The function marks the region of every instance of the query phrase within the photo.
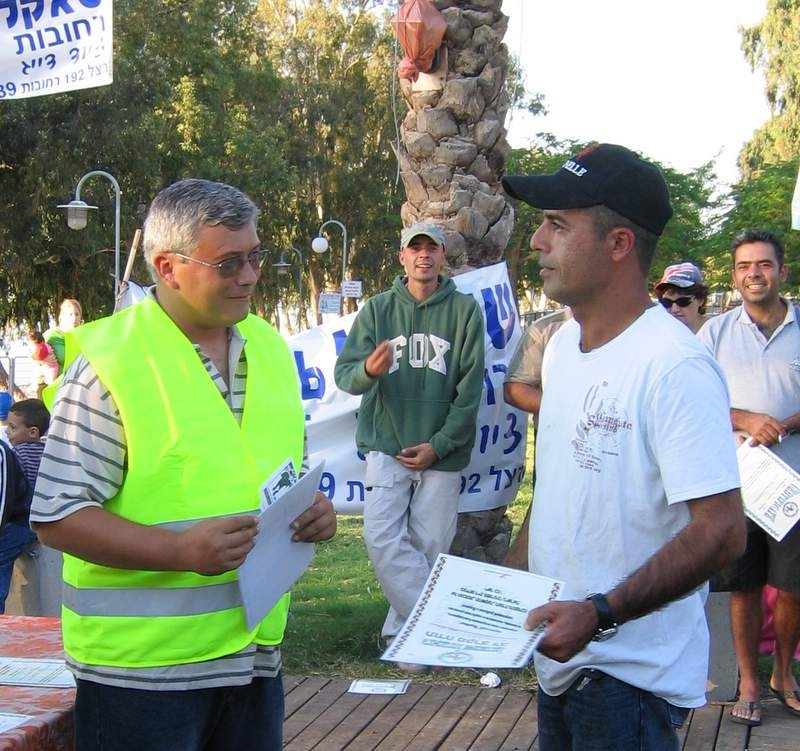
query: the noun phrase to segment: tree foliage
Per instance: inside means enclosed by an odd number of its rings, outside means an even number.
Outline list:
[[[258,4],[267,54],[283,84],[278,102],[279,116],[287,134],[286,157],[291,169],[289,190],[283,197],[284,214],[279,229],[284,243],[293,243],[305,254],[310,271],[311,300],[327,285],[338,287],[340,279],[342,238],[334,226],[329,238],[332,251],[320,257],[310,253],[310,243],[322,221],[331,218],[341,221],[348,230],[348,266],[351,278],[364,280],[365,292],[372,293],[385,287],[398,268],[395,251],[400,233],[399,208],[403,196],[396,182],[396,162],[392,148],[396,135],[394,116],[396,98],[392,92],[397,58],[387,16],[370,12],[368,0],[260,0]]]
[[[82,187],[82,198],[99,206],[85,231],[73,234],[55,207],[71,198],[78,178],[89,169],[103,169],[114,175],[121,185],[121,242],[124,255],[150,201],[159,188],[186,175],[231,181],[252,195],[264,212],[262,226],[270,226],[270,208],[287,187],[287,170],[282,152],[286,136],[271,104],[281,84],[263,57],[253,6],[244,0],[221,3],[210,0],[133,0],[115,5],[115,82],[111,86],[31,99],[4,102],[0,112],[0,208],[0,261],[4,269],[0,307],[0,320],[45,321],[63,296],[79,297],[89,318],[108,311],[112,303],[113,196],[108,181],[92,177]],[[147,275],[140,260],[135,276],[142,281]]]
[[[766,95],[772,111],[772,117],[759,129],[745,146],[740,155],[740,166],[745,180],[754,171],[766,164],[777,163],[800,159],[800,0],[768,0],[766,14],[761,22],[751,27],[742,29],[742,48],[753,69],[763,69],[766,81]]]
[[[797,176],[797,165],[790,161],[765,165],[751,172],[748,177],[733,187],[730,197],[732,205],[726,214],[715,237],[715,241],[722,249],[729,250],[736,236],[746,230],[755,228],[769,230],[784,241],[785,259],[790,271],[788,284],[796,293],[800,280],[800,233],[791,230],[790,206]],[[732,283],[730,278],[731,266],[729,256],[721,269],[720,286],[731,287]]]
[[[727,251],[736,235],[747,229],[768,229],[783,239],[790,271],[789,285],[796,289],[800,281],[800,236],[791,230],[791,201],[800,162],[800,0],[769,0],[765,16],[757,25],[741,29],[743,51],[754,70],[761,69],[765,77],[765,93],[773,114],[743,147],[739,159],[741,178],[725,199],[727,210],[718,223],[713,240],[716,246]],[[720,285],[730,288],[730,258],[726,257],[718,266],[715,278]]]

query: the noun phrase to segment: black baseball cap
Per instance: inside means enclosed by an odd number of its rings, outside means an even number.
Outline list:
[[[586,148],[566,161],[558,172],[549,175],[509,176],[502,179],[503,187],[508,195],[540,209],[570,209],[604,205],[644,229],[660,237],[673,212],[667,185],[659,169],[625,147],[612,144],[596,144]]]

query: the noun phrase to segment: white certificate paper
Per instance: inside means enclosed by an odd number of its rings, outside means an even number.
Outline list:
[[[0,657],[0,685],[73,688],[76,684],[72,674],[67,668],[63,659],[47,659],[12,657]]]
[[[292,541],[293,530],[289,526],[297,517],[312,505],[321,478],[324,462],[320,462],[283,493],[262,512],[258,518],[259,531],[255,539],[255,544],[238,571],[239,586],[248,628],[253,629],[304,572],[312,560],[315,548],[313,543]]]
[[[745,441],[738,447],[737,456],[742,486],[741,490],[745,514],[775,539],[780,542],[797,522],[800,517],[800,475],[774,453],[762,445],[750,446],[749,441]]]
[[[390,661],[442,666],[484,668],[522,668],[528,663],[534,650],[544,633],[544,627],[531,631],[524,630],[523,625],[529,610],[558,598],[563,588],[563,582],[522,571],[447,555],[440,554],[409,618],[381,659]]]
[[[347,693],[364,694],[368,694],[397,695],[406,693],[411,681],[407,679],[403,680],[384,680],[362,679],[353,679]]]
[[[4,712],[0,712],[0,734],[31,721],[34,717],[30,715],[24,715]]]

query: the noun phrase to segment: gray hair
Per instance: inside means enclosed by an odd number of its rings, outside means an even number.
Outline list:
[[[179,181],[160,191],[153,200],[143,226],[143,247],[148,269],[154,281],[158,279],[152,260],[153,255],[160,250],[192,255],[197,246],[199,234],[203,226],[216,226],[221,224],[229,229],[236,230],[257,222],[259,212],[252,200],[238,189],[226,184],[201,179],[192,178]]]

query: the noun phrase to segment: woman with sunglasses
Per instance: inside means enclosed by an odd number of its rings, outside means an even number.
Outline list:
[[[665,307],[671,314],[688,327],[695,333],[700,329],[705,321],[705,314],[708,289],[705,285],[701,271],[693,263],[686,262],[669,266],[665,269],[662,277],[655,287],[655,291],[659,303]]]

